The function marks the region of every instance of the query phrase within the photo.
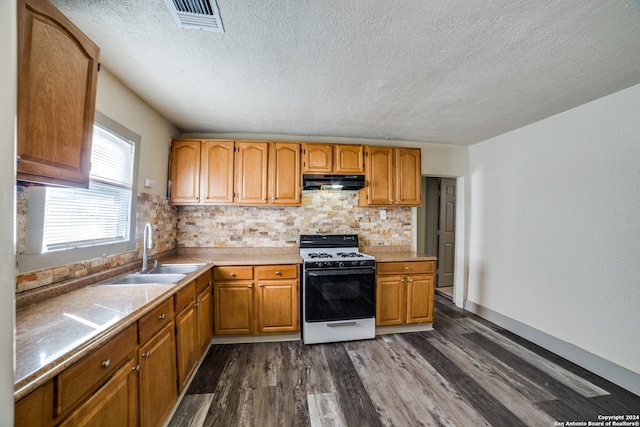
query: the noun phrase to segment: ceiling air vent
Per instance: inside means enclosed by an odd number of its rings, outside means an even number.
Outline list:
[[[224,32],[224,30],[218,8],[215,0],[164,0],[179,28],[190,29],[197,29],[216,32]]]

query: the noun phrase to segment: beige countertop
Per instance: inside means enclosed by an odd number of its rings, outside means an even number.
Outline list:
[[[185,263],[202,262],[206,264],[203,268],[187,276],[175,285],[101,285],[105,281],[103,276],[86,285],[67,293],[60,292],[55,296],[25,307],[16,311],[16,369],[14,377],[14,397],[18,400],[97,348],[103,345],[120,332],[135,322],[212,266],[244,265],[302,264],[297,248],[225,249],[178,248],[177,255],[162,258],[162,263]],[[368,249],[362,251],[376,257],[378,262],[435,260],[436,257],[405,250],[389,250],[384,248]]]
[[[437,257],[432,255],[418,253],[410,250],[400,250],[400,251],[380,249],[364,249],[362,252],[375,257],[376,262],[400,262],[423,261],[433,261],[437,260]]]

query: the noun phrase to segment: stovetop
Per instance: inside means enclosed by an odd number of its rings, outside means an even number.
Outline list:
[[[375,265],[375,258],[370,255],[360,253],[358,249],[358,235],[300,235],[300,254],[304,261],[307,267],[316,268],[336,268],[366,266],[371,266]]]

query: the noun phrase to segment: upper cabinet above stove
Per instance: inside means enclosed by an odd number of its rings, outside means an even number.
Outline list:
[[[359,145],[328,144],[314,143],[304,143],[302,152],[303,160],[303,173],[310,173],[350,174],[364,174],[363,146]]]
[[[18,101],[17,152],[18,156],[17,179],[23,181],[87,188],[89,183],[91,144],[95,107],[99,48],[47,0],[19,0],[18,5]]]

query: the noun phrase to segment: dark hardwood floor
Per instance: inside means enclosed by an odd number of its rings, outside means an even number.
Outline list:
[[[174,426],[453,426],[548,426],[569,425],[573,422],[597,422],[602,415],[640,415],[640,397],[633,394],[543,349],[484,320],[458,309],[445,297],[437,295],[434,331],[379,336],[375,340],[311,345],[295,342],[213,345],[210,349],[169,425]]]

